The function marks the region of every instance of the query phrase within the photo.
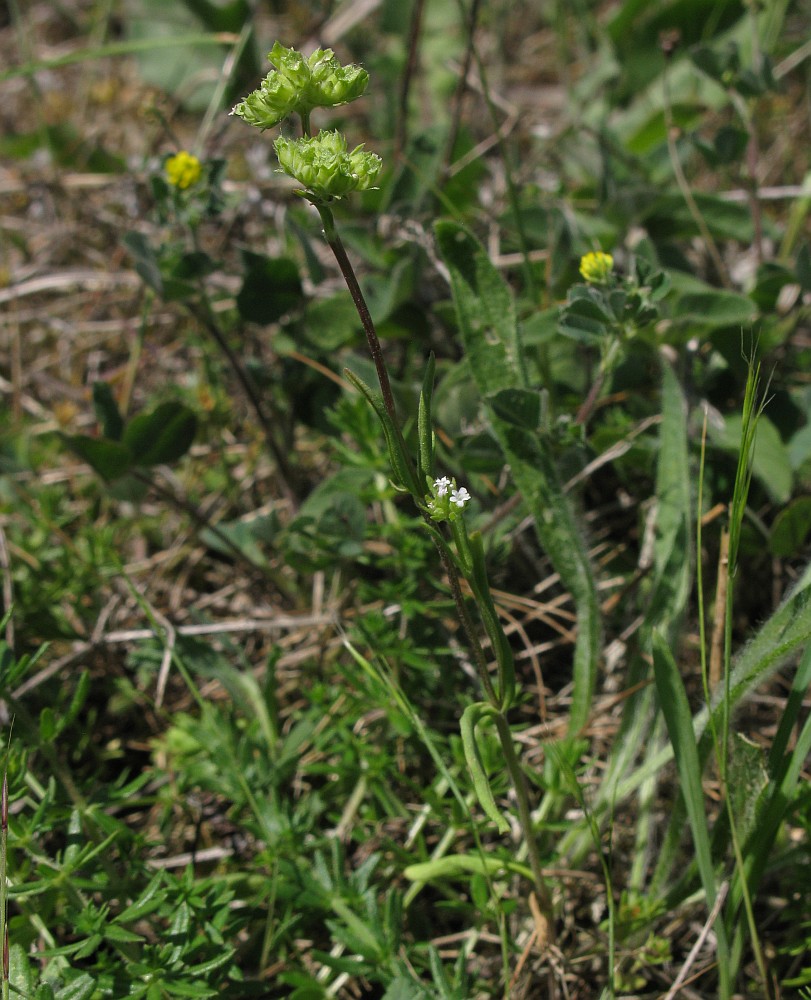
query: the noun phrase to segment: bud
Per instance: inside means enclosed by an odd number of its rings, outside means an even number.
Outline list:
[[[381,158],[373,153],[364,152],[362,144],[349,152],[345,137],[340,132],[322,131],[317,136],[294,139],[279,136],[274,145],[282,171],[292,177],[318,198],[325,200],[341,197],[353,191],[366,190],[372,187],[382,166]]]
[[[299,51],[286,48],[276,41],[267,58],[275,68],[265,78],[259,88],[234,107],[231,114],[241,117],[249,124],[263,129],[272,128],[293,112],[307,117],[314,107],[337,107],[354,100],[362,95],[368,84],[368,73],[357,65],[342,66],[331,49],[317,49],[307,60]]]
[[[604,284],[612,270],[614,262],[612,255],[602,252],[590,252],[581,257],[579,272],[588,284]]]
[[[200,178],[202,171],[201,163],[197,157],[185,151],[181,151],[166,160],[164,167],[169,184],[180,189],[184,190],[197,183]]]

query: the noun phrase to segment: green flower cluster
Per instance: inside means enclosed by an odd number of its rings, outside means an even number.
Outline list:
[[[286,117],[295,113],[306,119],[315,107],[335,107],[353,101],[364,93],[369,81],[368,72],[356,65],[342,66],[331,49],[318,49],[306,59],[299,51],[286,48],[277,41],[267,56],[274,68],[262,82],[259,88],[234,107],[231,113],[241,118],[249,124],[264,130],[279,124]]]
[[[294,139],[279,137],[274,144],[282,171],[296,180],[317,197],[327,200],[340,197],[351,192],[367,190],[372,187],[382,167],[382,159],[375,154],[363,151],[363,144],[349,152],[345,136],[338,131],[321,131],[317,136]]]

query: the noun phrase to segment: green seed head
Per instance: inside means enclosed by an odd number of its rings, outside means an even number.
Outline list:
[[[292,177],[317,198],[324,200],[341,197],[353,191],[366,190],[372,187],[381,169],[382,161],[376,154],[364,152],[362,145],[349,152],[345,138],[340,132],[322,131],[316,137],[296,139],[279,137],[274,144],[282,171]]]
[[[357,65],[342,66],[331,49],[317,49],[307,60],[299,51],[286,48],[276,41],[267,58],[274,67],[262,82],[259,88],[234,107],[232,114],[261,129],[272,128],[293,112],[306,117],[315,107],[335,107],[354,100],[362,95],[368,84],[368,73]]]

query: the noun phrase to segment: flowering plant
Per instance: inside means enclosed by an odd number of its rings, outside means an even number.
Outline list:
[[[380,420],[387,443],[393,484],[399,491],[410,493],[434,539],[486,700],[467,706],[460,723],[464,752],[482,809],[503,833],[510,828],[494,801],[480,753],[477,726],[494,723],[517,799],[519,816],[524,832],[536,894],[550,928],[551,901],[542,872],[532,827],[527,785],[514,750],[506,713],[515,701],[516,687],[513,655],[490,590],[482,534],[467,531],[463,511],[472,497],[466,488],[447,476],[434,478],[435,445],[431,417],[435,362],[432,354],[428,361],[419,402],[417,455],[412,457],[401,428],[385,359],[369,309],[336,227],[329,202],[350,192],[368,190],[375,182],[383,164],[378,156],[357,146],[350,151],[345,137],[335,130],[310,134],[310,112],[316,107],[333,107],[353,100],[365,90],[369,76],[357,66],[340,66],[330,50],[318,50],[309,57],[276,43],[269,56],[275,67],[260,88],[235,107],[231,113],[264,130],[291,114],[300,116],[303,134],[300,138],[279,137],[274,144],[281,170],[304,185],[302,194],[315,206],[323,224],[325,237],[336,258],[361,320],[378,378],[379,393],[347,369],[346,377],[369,401]],[[477,608],[477,625],[459,578],[465,578]],[[494,675],[480,633],[483,628],[496,663]]]
[[[468,491],[465,487],[457,488],[455,479],[451,480],[446,476],[434,480],[431,486],[431,494],[425,498],[431,520],[437,522],[447,521],[452,522],[458,518],[465,506],[472,498]]]

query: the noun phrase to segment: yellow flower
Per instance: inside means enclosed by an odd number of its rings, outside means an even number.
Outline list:
[[[183,190],[197,183],[200,178],[202,171],[201,163],[197,157],[185,151],[181,151],[167,160],[165,164],[165,169],[168,181],[171,185]]]
[[[582,257],[580,263],[580,273],[587,282],[593,284],[603,284],[613,268],[614,261],[612,255],[602,252],[589,252]]]

